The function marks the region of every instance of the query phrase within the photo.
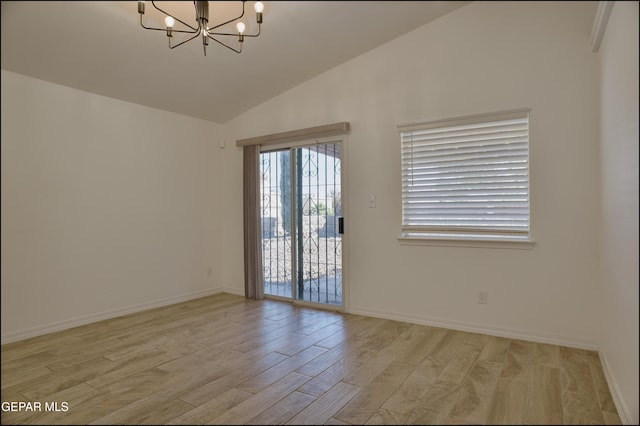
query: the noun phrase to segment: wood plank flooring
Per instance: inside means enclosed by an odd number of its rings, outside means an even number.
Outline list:
[[[273,300],[251,301],[230,294],[220,294],[83,326],[2,346],[1,377],[2,401],[41,402],[41,411],[2,411],[2,424],[620,424],[597,353],[588,351],[307,308]],[[57,402],[58,411],[45,410],[50,403]]]

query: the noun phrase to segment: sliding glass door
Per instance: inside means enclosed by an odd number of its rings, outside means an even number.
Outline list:
[[[264,290],[265,295],[278,296],[288,298],[292,298],[292,277],[291,268],[293,256],[292,250],[291,205],[290,160],[291,156],[290,150],[264,152],[260,154],[261,197],[260,214],[261,212],[262,254]]]
[[[341,141],[301,146],[261,153],[261,202],[262,246],[265,295],[290,299],[295,301],[343,307],[342,256],[342,234],[343,228],[342,205]]]

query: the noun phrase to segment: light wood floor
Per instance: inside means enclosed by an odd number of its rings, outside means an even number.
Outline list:
[[[2,346],[2,401],[40,401],[43,406],[40,412],[2,412],[2,424],[28,423],[51,424],[351,424],[620,424],[597,353],[581,350],[299,307],[276,301],[250,301],[235,295],[221,294],[113,319]],[[68,411],[45,411],[44,402],[68,402]]]

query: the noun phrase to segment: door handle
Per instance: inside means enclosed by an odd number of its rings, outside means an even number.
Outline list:
[[[338,222],[338,233],[340,234],[344,234],[344,217],[339,217]]]

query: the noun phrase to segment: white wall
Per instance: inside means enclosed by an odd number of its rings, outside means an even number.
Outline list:
[[[602,276],[598,301],[601,312],[599,343],[609,376],[610,386],[617,395],[618,409],[630,424],[638,424],[639,373],[638,368],[639,348],[638,305],[639,298],[638,285],[638,224],[639,218],[638,183],[639,179],[638,80],[639,71],[638,60],[638,2],[615,2],[608,23],[598,55],[600,63],[600,158],[602,206],[601,242]]]
[[[597,167],[597,62],[590,48],[590,30],[597,3],[590,2],[475,2],[337,67],[250,110],[225,125],[226,139],[232,140],[348,120],[353,128],[348,139],[349,209],[346,228],[350,238],[350,311],[493,332],[590,348],[596,348],[593,314],[598,267],[596,243],[598,218]],[[532,227],[536,245],[530,250],[434,246],[408,246],[399,244],[401,209],[400,152],[396,124],[511,109],[531,107],[531,169]],[[231,147],[225,151],[228,207],[222,285],[242,290],[242,172],[241,149]],[[475,298],[480,290],[488,291],[488,305],[478,305]],[[367,205],[368,194],[377,195],[377,208],[371,210]]]
[[[2,286],[2,338],[4,342],[187,297],[209,292],[219,284],[219,245],[214,236],[219,233],[220,220],[216,220],[216,204],[221,202],[219,186],[208,171],[220,168],[220,156],[215,156],[221,125],[141,106],[45,82],[2,70],[2,125],[1,144],[2,196]],[[213,268],[211,277],[206,274],[209,265]]]

